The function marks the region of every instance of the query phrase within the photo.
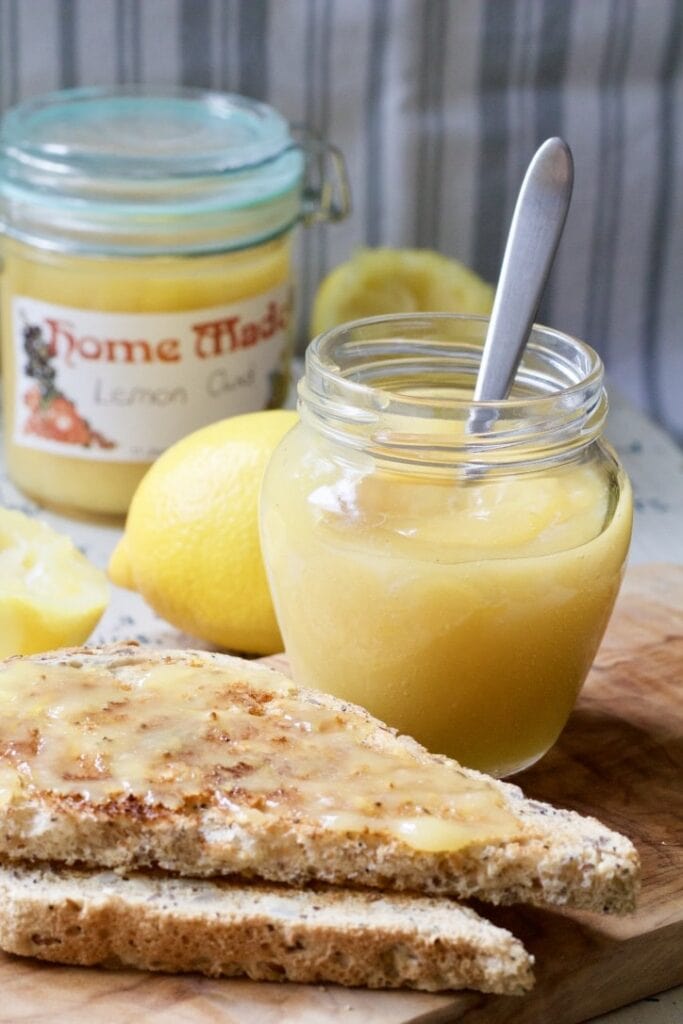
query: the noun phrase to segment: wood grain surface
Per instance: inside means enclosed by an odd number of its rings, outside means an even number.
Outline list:
[[[258,983],[61,967],[0,955],[0,1024],[143,1022],[178,1024],[354,1024],[437,1024],[460,1020],[470,1024],[573,1024],[683,982],[683,566],[642,566],[628,573],[612,623],[578,705],[558,744],[543,761],[518,779],[526,794],[594,815],[635,839],[643,860],[643,887],[637,914],[620,919],[524,908],[477,908],[518,935],[537,958],[537,986],[524,998],[487,997],[471,993],[435,996],[406,992],[373,992],[332,987]]]

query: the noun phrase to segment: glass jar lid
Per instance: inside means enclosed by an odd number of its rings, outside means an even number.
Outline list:
[[[269,106],[240,96],[193,89],[159,89],[135,86],[112,89],[93,88],[66,90],[26,102],[5,114],[0,132],[0,213],[7,233],[45,247],[109,253],[196,252],[244,247],[271,238],[290,228],[300,215],[305,154],[293,138],[287,121]]]

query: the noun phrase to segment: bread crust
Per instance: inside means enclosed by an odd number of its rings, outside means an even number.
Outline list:
[[[374,988],[408,987],[428,991],[465,988],[508,995],[521,994],[533,986],[532,958],[511,934],[448,900],[339,890],[295,891],[265,885],[245,886],[226,882],[137,875],[130,876],[16,865],[0,867],[0,947],[8,952],[60,963],[174,972],[197,971],[213,977],[245,975],[253,980],[333,983]]]
[[[297,687],[297,698],[343,715],[359,716],[373,728],[373,743],[388,750],[399,747],[421,765],[441,764],[474,781],[486,780],[501,796],[519,824],[518,834],[499,843],[474,843],[446,853],[415,850],[391,834],[371,830],[343,832],[282,812],[260,814],[257,822],[241,819],[224,806],[190,804],[177,809],[151,808],[131,798],[101,806],[51,793],[26,794],[0,810],[0,856],[9,859],[55,861],[97,868],[160,868],[192,877],[237,875],[302,886],[313,880],[335,884],[409,890],[503,903],[526,902],[624,914],[634,908],[639,872],[638,855],[629,840],[594,819],[525,799],[519,787],[491,779],[423,749],[419,744],[371,717],[365,710],[328,695]],[[224,666],[257,686],[281,690],[285,677],[264,666],[223,655],[197,651],[154,652],[130,643],[93,648],[74,648],[31,657],[37,667],[44,663],[115,667],[142,661],[152,664],[173,660]]]

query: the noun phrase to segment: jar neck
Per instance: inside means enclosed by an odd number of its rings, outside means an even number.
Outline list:
[[[335,328],[315,338],[307,350],[305,375],[299,386],[299,407],[302,420],[328,439],[345,448],[367,453],[395,468],[448,470],[479,468],[504,472],[536,468],[577,457],[602,434],[607,411],[603,366],[597,353],[575,337],[535,325],[508,400],[477,402],[472,398],[487,326],[487,318],[441,314],[406,314],[358,321]]]

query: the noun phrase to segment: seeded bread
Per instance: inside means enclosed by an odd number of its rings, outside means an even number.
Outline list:
[[[239,774],[249,770],[249,743],[224,743],[220,757],[232,759],[228,770],[234,774],[170,809],[129,790],[100,803],[89,797],[87,780],[74,796],[36,788],[30,781],[30,756],[0,735],[0,766],[16,768],[20,788],[0,804],[0,856],[11,859],[58,862],[94,868],[159,868],[187,876],[236,876],[305,886],[310,881],[477,898],[495,903],[528,902],[620,913],[633,909],[638,879],[638,855],[629,840],[594,819],[525,799],[519,787],[494,780],[429,753],[409,737],[401,736],[359,708],[315,691],[303,689],[267,667],[219,654],[192,651],[156,652],[129,645],[66,650],[27,659],[39,682],[42,665],[68,665],[80,672],[102,668],[117,677],[156,665],[191,666],[198,680],[216,670],[221,675],[221,700],[227,693],[254,703],[253,735],[257,743],[264,701],[271,721],[285,698],[305,711],[330,712],[337,730],[364,728],[364,749],[387,757],[386,786],[391,786],[391,756],[423,773],[450,771],[454,790],[469,785],[492,792],[515,825],[502,839],[490,834],[485,841],[464,842],[453,849],[417,849],[370,818],[362,828],[339,829],[307,815],[296,803],[296,793],[283,775],[274,809],[267,798],[250,804]],[[334,793],[337,781],[332,770],[316,787]],[[416,792],[405,814],[418,814],[421,792]],[[40,749],[40,725],[31,730],[33,748]],[[0,663],[0,692],[3,685],[3,669],[15,662]],[[433,820],[438,820],[440,808],[428,808]],[[325,758],[325,734],[318,738]],[[162,696],[157,710],[164,715]],[[6,725],[0,714],[0,734]],[[362,793],[362,776],[356,785]]]
[[[14,865],[0,867],[0,947],[7,952],[62,963],[173,972],[199,972],[213,977],[245,975],[254,980],[333,983],[374,988],[407,987],[429,991],[465,988],[510,995],[521,994],[533,986],[532,959],[513,935],[446,899],[338,890],[298,891],[263,885],[236,885],[226,882],[139,875],[120,876],[112,872],[97,873]]]

